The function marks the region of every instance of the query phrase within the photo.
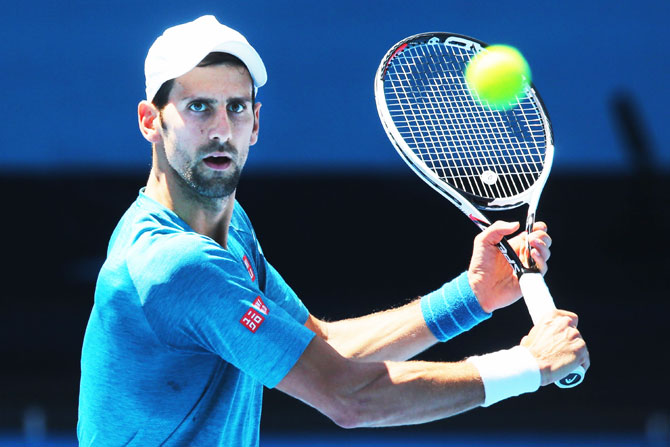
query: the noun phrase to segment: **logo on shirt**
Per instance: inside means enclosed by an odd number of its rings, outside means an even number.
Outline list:
[[[256,279],[252,266],[249,260],[246,255],[244,255],[243,260],[243,262],[250,276],[252,282]]]
[[[249,308],[240,321],[240,323],[248,329],[253,333],[255,333],[265,319],[264,315],[268,315],[269,311],[267,307],[264,303],[260,296],[258,296],[251,305],[253,306]]]
[[[263,322],[265,318],[257,311],[253,308],[249,308],[248,310],[240,321],[243,325],[253,333],[255,333],[260,326]]]
[[[262,313],[266,315],[269,313],[267,306],[265,305],[260,296],[258,296],[253,303],[252,306],[258,310]]]

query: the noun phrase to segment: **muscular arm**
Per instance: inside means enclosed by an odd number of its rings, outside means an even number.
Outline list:
[[[400,308],[364,317],[333,323],[324,323],[311,316],[305,324],[317,333],[292,369],[276,387],[281,390],[311,405],[343,427],[362,427],[416,424],[445,418],[483,404],[489,405],[506,396],[495,384],[500,370],[512,378],[526,377],[524,372],[515,370],[516,363],[525,364],[530,371],[539,369],[542,384],[548,384],[563,377],[581,363],[588,368],[588,351],[577,329],[577,315],[558,310],[544,322],[536,326],[522,342],[525,348],[519,348],[525,360],[507,354],[488,356],[488,365],[476,360],[483,369],[484,380],[472,362],[440,363],[408,361],[394,361],[409,358],[437,341],[424,321],[419,300]],[[515,224],[495,223],[475,239],[475,249],[467,280],[474,290],[484,291],[484,298],[477,294],[481,307],[489,311],[513,303],[519,296],[518,282],[494,246],[503,236],[516,230]],[[534,246],[538,260],[545,261],[548,257],[549,240],[543,227],[540,231],[539,246]],[[506,397],[534,390],[538,382],[531,379]],[[492,392],[488,399],[484,392],[489,387]],[[496,372],[490,376],[491,361]]]
[[[410,362],[362,362],[344,358],[320,337],[315,337],[291,371],[276,388],[313,406],[339,425],[346,428],[403,425],[423,423],[451,416],[480,405],[484,400],[484,389],[475,367],[468,362],[448,363]]]
[[[468,361],[456,363],[375,361],[363,362],[343,357],[321,337],[314,337],[295,365],[278,385],[278,389],[314,407],[343,428],[418,424],[452,416],[483,404],[486,398],[483,382],[476,367]],[[547,320],[532,329],[522,343],[536,361],[541,375],[541,383],[545,385],[563,377],[580,364],[589,367],[588,351],[584,342],[576,328],[577,316],[566,311],[556,311]]]
[[[343,357],[367,361],[395,360],[397,361],[409,359],[438,342],[426,325],[421,311],[419,299],[402,307],[362,317],[327,323],[310,316],[306,325],[332,346]]]
[[[427,326],[421,311],[421,300],[416,300],[402,307],[361,317],[334,322],[324,322],[310,315],[307,326],[325,340],[341,355],[348,358],[366,361],[394,360],[400,361],[409,359],[432,346],[438,341]],[[505,236],[516,230],[517,225],[497,222],[475,238],[473,255],[468,274],[469,281],[483,309],[487,312],[506,306],[516,301],[521,295],[516,277],[507,263],[498,251],[496,244]],[[538,221],[530,237],[533,257],[542,270],[546,271],[546,263],[550,256],[551,239],[546,232],[546,224]],[[510,240],[512,246],[520,255],[525,246],[524,239],[526,235],[522,234]]]

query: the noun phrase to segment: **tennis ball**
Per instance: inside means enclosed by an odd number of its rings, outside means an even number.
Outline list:
[[[531,75],[529,66],[523,56],[516,48],[506,45],[491,45],[474,56],[467,65],[465,72],[465,77],[467,85],[474,97],[487,102],[492,108],[505,110],[512,108],[516,103],[515,98],[521,95],[531,81]]]

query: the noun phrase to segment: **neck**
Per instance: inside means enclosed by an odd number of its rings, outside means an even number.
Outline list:
[[[174,212],[195,231],[211,238],[220,244],[223,248],[227,248],[227,241],[228,231],[233,212],[235,200],[235,192],[226,197],[220,198],[208,198],[200,196],[187,185],[183,184],[183,180],[174,178],[168,179],[168,173],[157,169],[154,165],[147,183],[145,194]],[[173,177],[179,177],[176,173]]]

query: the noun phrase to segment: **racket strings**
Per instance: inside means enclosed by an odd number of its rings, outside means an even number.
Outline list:
[[[384,83],[385,97],[389,113],[398,131],[415,155],[442,180],[468,193],[487,198],[505,198],[515,196],[530,188],[542,173],[546,138],[543,119],[535,103],[530,97],[519,98],[517,106],[507,111],[495,110],[483,105],[473,98],[465,83],[463,71],[475,51],[467,48],[445,44],[417,44],[409,47],[396,55],[388,66]]]

